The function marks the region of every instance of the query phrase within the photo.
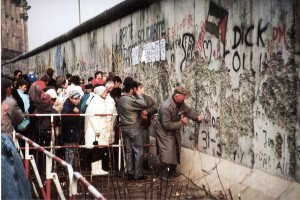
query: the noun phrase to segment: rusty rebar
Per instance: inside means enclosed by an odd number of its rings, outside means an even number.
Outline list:
[[[128,184],[125,184],[125,188],[124,186],[125,190],[126,195],[125,193],[125,199],[127,199],[127,194],[128,196],[128,198],[131,199],[131,196],[129,191]]]
[[[183,183],[181,183],[181,187],[180,191],[179,198],[181,198],[183,187]]]
[[[166,198],[166,197],[168,189],[168,185],[169,179],[167,177],[166,185],[166,189],[164,197],[165,200]]]
[[[218,178],[222,187],[223,191],[225,195],[225,199],[227,200],[227,196],[223,185],[219,175],[217,165],[215,161],[215,166],[217,173]]]
[[[170,193],[169,198],[170,199],[173,191],[174,185],[174,184],[173,182]]]
[[[203,183],[203,189],[205,192],[206,196],[208,196],[207,193],[205,185]]]
[[[157,194],[157,199],[161,199],[159,197],[160,185],[157,185],[157,192],[156,196]]]
[[[118,192],[120,199],[122,199],[120,189],[119,179],[117,177],[116,179]]]
[[[151,191],[150,196],[150,200],[152,200],[153,190],[153,180],[150,185],[150,189]]]
[[[160,178],[160,195],[159,199],[161,199],[162,187],[162,173],[161,171]]]
[[[144,184],[144,199],[146,200],[147,198],[146,192],[147,192],[146,188],[146,184],[147,184],[146,178],[145,177]]]

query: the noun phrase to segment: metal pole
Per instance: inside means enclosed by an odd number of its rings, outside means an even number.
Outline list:
[[[79,24],[81,24],[81,13],[80,4],[80,0],[78,0],[78,7],[79,11],[78,9],[79,13]]]
[[[121,169],[121,144],[122,146],[121,141],[121,137],[119,134],[119,148],[117,149],[119,149],[118,153],[119,151],[118,160],[118,168],[120,172]]]
[[[24,160],[25,164],[25,172],[28,179],[29,177],[29,158],[30,160],[29,151],[29,145],[26,141],[25,143],[25,162]]]

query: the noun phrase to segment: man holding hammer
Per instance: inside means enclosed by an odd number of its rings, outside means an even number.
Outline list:
[[[163,103],[159,109],[157,117],[155,121],[155,129],[160,159],[162,166],[162,180],[166,181],[169,177],[175,177],[180,175],[176,171],[177,164],[180,164],[181,137],[180,129],[187,124],[187,118],[200,122],[203,120],[203,116],[197,114],[183,102],[187,97],[189,95],[189,91],[182,86],[176,86],[173,95],[163,102]]]

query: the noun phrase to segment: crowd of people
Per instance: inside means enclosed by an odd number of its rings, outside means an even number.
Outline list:
[[[55,152],[66,161],[72,165],[75,171],[79,171],[83,164],[94,175],[105,175],[110,165],[106,145],[117,143],[119,139],[119,129],[121,129],[124,144],[126,165],[124,166],[129,180],[142,180],[146,178],[143,173],[143,164],[148,153],[148,149],[144,147],[145,142],[149,142],[149,129],[151,122],[155,122],[155,126],[159,152],[164,174],[163,180],[176,175],[176,167],[180,162],[180,149],[181,143],[180,128],[188,123],[186,117],[201,123],[203,117],[193,112],[184,102],[189,93],[186,89],[181,86],[176,87],[173,94],[158,108],[155,100],[150,96],[145,94],[144,84],[136,82],[132,77],[126,77],[123,82],[120,77],[111,75],[107,77],[100,71],[95,72],[94,77],[89,78],[87,84],[84,84],[84,80],[77,75],[68,74],[64,76],[59,75],[53,79],[54,70],[50,68],[39,78],[32,72],[26,75],[20,70],[16,70],[13,77],[2,76],[2,87],[7,97],[5,101],[9,108],[5,116],[5,122],[1,127],[1,132],[11,136],[14,130],[28,137],[40,145],[46,147],[50,146],[52,129],[54,132],[56,145],[64,145],[65,149]],[[55,116],[52,124],[49,116],[35,117],[24,117],[28,114],[87,114],[83,117],[78,115]],[[44,155],[37,152],[36,157],[40,173],[45,171],[45,164]],[[73,146],[85,145],[86,149],[80,151]],[[154,116],[158,111],[158,118],[154,120]]]

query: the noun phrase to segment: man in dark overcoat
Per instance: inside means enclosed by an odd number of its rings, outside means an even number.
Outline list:
[[[172,176],[178,176],[178,172],[177,174],[176,171],[177,164],[180,164],[181,138],[180,129],[187,124],[187,118],[200,122],[203,120],[203,116],[197,114],[183,102],[187,97],[189,95],[189,91],[182,86],[177,86],[174,91],[173,95],[164,101],[160,108],[159,107],[158,115],[155,121],[155,130],[157,139],[159,154],[162,165],[162,180],[166,180]]]

